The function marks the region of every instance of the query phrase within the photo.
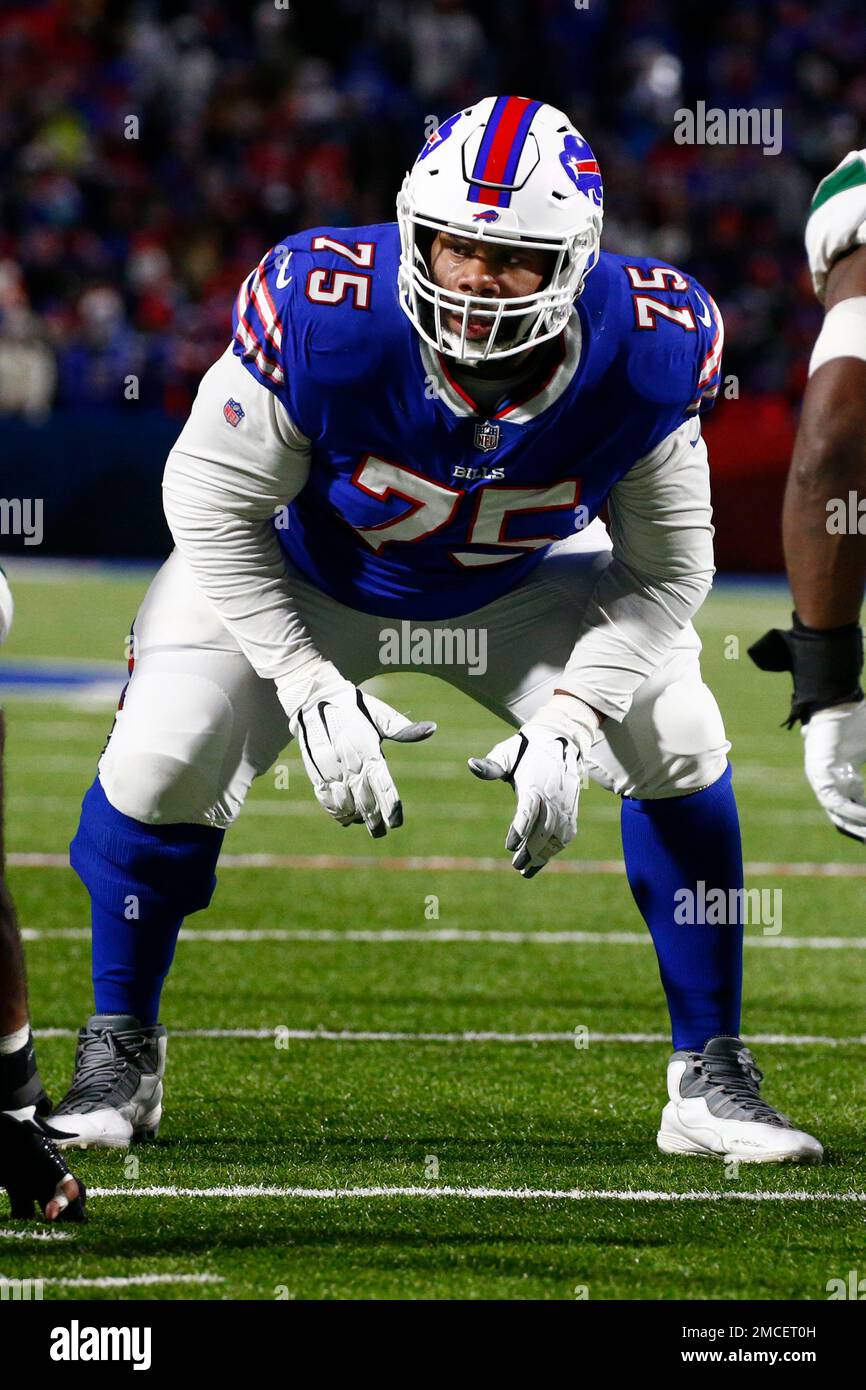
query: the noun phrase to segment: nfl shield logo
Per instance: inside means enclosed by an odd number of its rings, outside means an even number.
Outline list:
[[[474,432],[474,446],[484,452],[492,451],[498,447],[500,439],[500,424],[487,421],[481,424],[476,424]]]
[[[245,413],[240,403],[232,398],[229,398],[224,405],[223,410],[224,416],[226,420],[232,427],[236,427],[244,417]]]

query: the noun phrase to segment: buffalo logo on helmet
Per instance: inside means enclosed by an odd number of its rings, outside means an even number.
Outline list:
[[[568,175],[579,191],[589,197],[598,205],[602,205],[602,182],[599,166],[588,143],[580,135],[568,134],[564,139],[562,151],[559,156],[560,162]]]
[[[473,214],[473,220],[491,223],[499,220],[499,213],[493,209],[486,209],[483,211]]]
[[[448,138],[452,131],[454,126],[463,113],[457,112],[446,120],[433,131],[420,153],[418,157],[419,161],[424,159],[436,148]]]

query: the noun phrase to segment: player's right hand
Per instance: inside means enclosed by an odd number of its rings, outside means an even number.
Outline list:
[[[384,702],[346,681],[336,692],[312,697],[290,719],[290,730],[298,740],[304,765],[320,805],[342,825],[365,823],[372,837],[379,838],[403,823],[402,803],[381,749],[383,738],[407,744],[424,740],[436,732],[436,724],[428,721],[414,723]]]
[[[805,767],[806,775],[819,801],[833,824],[840,832],[866,843],[866,798],[862,773],[866,758],[866,699],[855,703],[829,707],[814,713],[802,729],[805,748]]]
[[[80,1223],[87,1220],[85,1188],[83,1182],[75,1177],[53,1141],[59,1135],[52,1129],[50,1120],[44,1120],[37,1116],[27,1119],[17,1118],[9,1112],[0,1113],[0,1185],[9,1192],[12,1219],[31,1219],[34,1213],[34,1202],[38,1204],[45,1218],[50,1221],[60,1220]]]

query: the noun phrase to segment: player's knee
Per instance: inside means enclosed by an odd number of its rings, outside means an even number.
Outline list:
[[[225,693],[213,682],[200,677],[142,673],[131,682],[128,695],[99,766],[99,778],[109,802],[121,813],[146,824],[208,823],[223,790],[224,768],[233,726],[232,704]]]
[[[157,752],[139,750],[115,759],[108,766],[100,768],[100,780],[110,804],[123,814],[146,824],[201,823],[217,798],[219,789],[213,779],[199,769]]]
[[[652,717],[656,756],[647,760],[641,771],[640,783],[628,794],[637,797],[669,796],[698,790],[715,782],[725,770],[730,746],[719,707],[711,691],[700,680],[673,681],[662,691],[653,706]]]

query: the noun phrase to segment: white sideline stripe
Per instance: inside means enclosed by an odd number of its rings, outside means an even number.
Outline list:
[[[524,1033],[474,1030],[450,1032],[438,1032],[369,1030],[283,1029],[280,1025],[280,1038],[299,1041],[344,1042],[424,1042],[449,1044],[478,1043],[526,1044],[575,1043],[575,1031],[537,1032]],[[839,1037],[823,1035],[788,1035],[767,1033],[743,1036],[746,1043],[791,1046],[813,1045],[834,1046],[854,1045],[866,1047],[866,1035]],[[171,1038],[262,1040],[275,1041],[276,1028],[203,1029],[171,1029]],[[580,1036],[589,1042],[627,1044],[664,1044],[671,1047],[669,1035],[660,1033],[634,1033],[591,1032]],[[73,1029],[48,1027],[33,1030],[35,1038],[76,1038],[79,1034]]]
[[[401,943],[447,944],[454,943],[522,945],[605,944],[649,946],[652,942],[648,932],[600,932],[573,930],[553,931],[501,931],[493,929],[304,929],[181,929],[180,940],[187,942],[231,942],[235,943],[280,942],[302,942],[382,944]],[[745,945],[770,948],[826,950],[866,949],[866,937],[794,937],[751,935],[746,934]],[[23,928],[20,934],[25,941],[54,940],[90,941],[90,928]]]
[[[132,1276],[119,1276],[48,1278],[43,1280],[44,1284],[56,1287],[81,1288],[122,1288],[134,1286],[143,1286],[177,1284],[220,1284],[226,1282],[223,1276],[203,1273],[201,1274],[147,1274]],[[94,1189],[94,1192],[99,1191],[102,1196],[102,1190]]]
[[[866,1203],[865,1192],[787,1191],[726,1192],[710,1190],[672,1191],[637,1190],[504,1188],[441,1186],[388,1186],[329,1188],[251,1186],[188,1188],[154,1186],[141,1188],[119,1187],[92,1188],[91,1195],[98,1197],[122,1196],[144,1198],[172,1197],[241,1198],[264,1197],[323,1200],[351,1198],[435,1198],[452,1197],[478,1199],[658,1202],[692,1201],[697,1202],[739,1201],[820,1202]]]
[[[322,854],[306,855],[283,855],[264,853],[224,854],[220,859],[220,868],[272,868],[330,870],[381,869],[407,871],[513,872],[508,857],[413,856],[377,857]],[[813,877],[866,878],[866,863],[795,861],[752,861],[745,864],[746,875],[770,877]],[[621,860],[567,860],[553,860],[546,868],[546,873],[576,875],[623,875],[625,866]],[[8,865],[20,868],[68,868],[68,855],[18,852],[7,855]]]
[[[56,1240],[64,1241],[72,1238],[70,1233],[62,1231],[26,1231],[4,1228],[0,1228],[0,1239],[49,1241]]]

